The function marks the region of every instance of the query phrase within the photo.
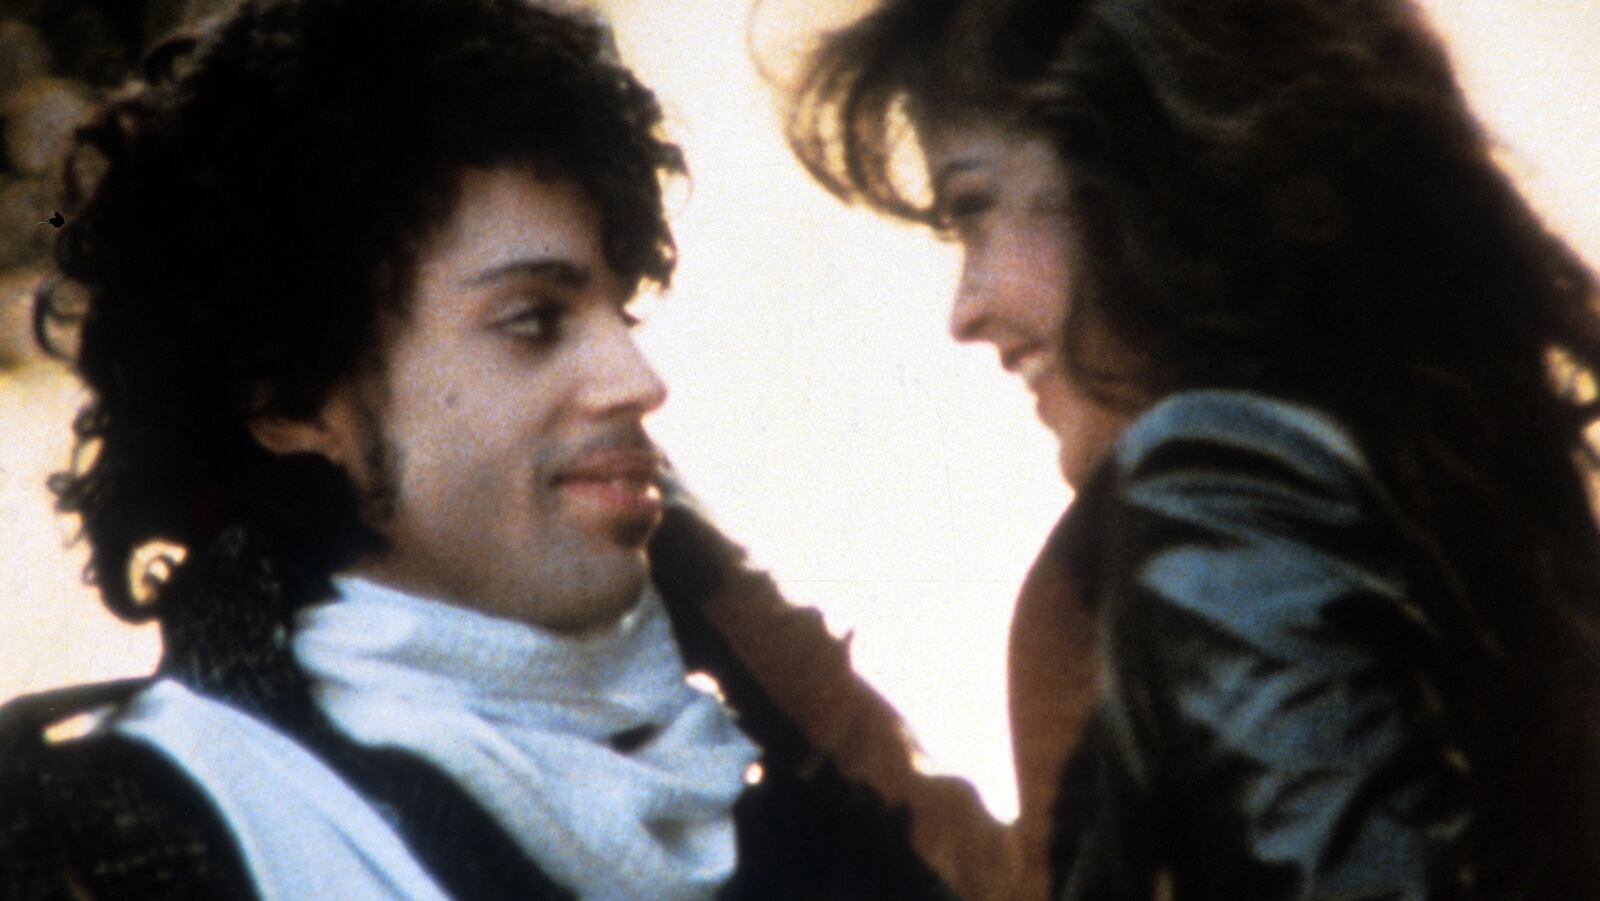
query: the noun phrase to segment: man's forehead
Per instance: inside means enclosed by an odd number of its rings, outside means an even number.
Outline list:
[[[468,170],[461,176],[455,207],[419,251],[408,297],[397,324],[437,318],[453,320],[490,314],[495,303],[519,294],[527,286],[556,291],[595,293],[621,305],[630,299],[634,287],[612,269],[605,257],[600,214],[587,193],[572,179],[547,176],[530,167],[507,166]]]
[[[461,281],[482,280],[492,273],[504,275],[570,275],[560,266],[530,267],[532,261],[564,262],[580,269],[605,268],[600,214],[595,203],[573,179],[545,176],[529,167],[504,166],[491,169],[470,169],[461,176],[456,203],[433,240],[424,248],[419,261],[423,268],[444,268]]]

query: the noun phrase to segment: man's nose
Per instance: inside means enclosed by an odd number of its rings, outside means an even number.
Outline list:
[[[642,415],[654,411],[665,403],[668,393],[667,386],[651,365],[629,332],[620,328],[601,346],[593,349],[586,387],[586,402],[595,412],[602,413],[628,409]]]

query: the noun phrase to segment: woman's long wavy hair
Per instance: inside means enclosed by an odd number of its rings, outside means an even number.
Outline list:
[[[1567,245],[1544,226],[1495,162],[1492,144],[1467,107],[1440,43],[1407,0],[886,0],[870,15],[817,44],[790,99],[787,136],[803,164],[833,193],[906,219],[937,225],[933,212],[895,169],[903,123],[957,122],[974,115],[1053,142],[1069,179],[1079,264],[1063,340],[1072,376],[1110,403],[1208,386],[1259,390],[1326,408],[1353,430],[1394,501],[1417,562],[1419,600],[1441,638],[1445,703],[1469,750],[1483,795],[1473,852],[1478,888],[1491,896],[1580,878],[1600,849],[1600,666],[1600,539],[1588,497],[1597,456],[1584,435],[1600,414],[1595,385],[1600,359],[1595,278]],[[1099,328],[1138,353],[1132,371],[1103,372],[1086,365],[1078,343]]]
[[[136,552],[157,541],[200,550],[226,529],[243,526],[315,582],[375,545],[349,479],[317,455],[276,456],[260,447],[247,428],[253,414],[310,417],[335,385],[375,364],[382,321],[402,316],[419,248],[455,207],[461,174],[468,168],[515,164],[580,184],[601,213],[604,258],[630,283],[668,281],[676,256],[662,207],[662,180],[684,168],[677,148],[657,137],[661,114],[652,95],[616,60],[607,29],[588,18],[556,14],[517,0],[247,0],[235,12],[154,48],[143,75],[78,132],[68,166],[72,207],[57,246],[58,279],[39,295],[34,322],[42,343],[71,358],[93,396],[77,417],[73,467],[51,481],[61,511],[78,515],[91,552],[88,573],[111,612],[133,622],[161,615],[161,604],[141,602]],[[55,341],[64,324],[78,343]]]

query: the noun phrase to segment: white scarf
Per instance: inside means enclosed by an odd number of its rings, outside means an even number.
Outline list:
[[[137,695],[110,726],[116,731],[151,745],[176,762],[211,798],[239,849],[259,897],[267,901],[297,901],[308,898],[334,898],[355,901],[449,901],[446,894],[416,860],[388,823],[353,789],[309,751],[260,720],[164,677]]]
[[[591,899],[701,899],[710,897],[733,873],[737,857],[731,808],[758,753],[716,699],[691,687],[661,599],[648,588],[636,609],[600,635],[571,638],[354,579],[337,581],[343,599],[300,612],[292,649],[312,680],[318,705],[351,739],[369,746],[397,747],[418,755],[451,776],[506,829],[523,850],[556,881]],[[630,754],[613,749],[610,737],[640,727],[655,727],[655,735]]]

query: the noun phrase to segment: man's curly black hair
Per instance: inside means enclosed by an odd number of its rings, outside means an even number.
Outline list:
[[[34,324],[43,344],[62,355],[58,324],[68,321],[77,339],[76,368],[92,395],[75,422],[78,447],[72,467],[51,481],[61,511],[79,515],[91,552],[87,574],[112,612],[132,622],[159,616],[160,604],[140,603],[135,553],[155,541],[201,548],[226,529],[244,525],[292,564],[322,579],[375,545],[377,537],[361,524],[355,488],[339,469],[315,455],[276,456],[255,442],[246,425],[254,414],[310,417],[338,383],[374,365],[381,320],[403,313],[419,246],[453,211],[465,169],[510,164],[578,183],[600,210],[604,256],[628,284],[668,282],[676,256],[662,204],[663,179],[684,171],[679,149],[659,137],[660,110],[652,94],[616,60],[606,28],[590,19],[509,0],[248,0],[229,15],[158,45],[144,62],[144,75],[79,131],[68,165],[72,212],[57,245],[58,280],[38,298]]]

